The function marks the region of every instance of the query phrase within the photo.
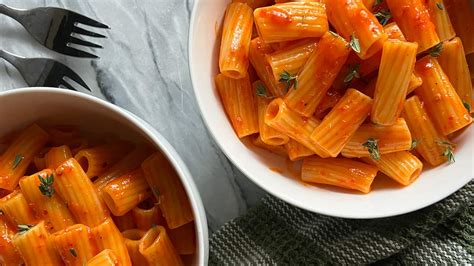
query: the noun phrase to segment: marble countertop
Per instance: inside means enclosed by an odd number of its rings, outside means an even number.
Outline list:
[[[18,8],[32,8],[42,6],[51,6],[67,8],[103,22],[112,28],[104,33],[109,38],[97,40],[105,49],[93,51],[101,58],[97,60],[79,59],[58,54],[41,46],[14,20],[5,16],[0,16],[0,48],[26,57],[46,57],[55,59],[66,64],[78,73],[93,90],[92,94],[128,110],[145,120],[161,132],[176,149],[188,166],[200,191],[206,209],[210,230],[214,231],[226,222],[246,212],[249,207],[258,203],[265,193],[249,180],[229,162],[212,139],[201,119],[197,104],[194,98],[187,62],[187,47],[189,22],[194,0],[104,0],[98,1],[86,0],[82,1],[72,0],[2,0],[1,3]],[[5,61],[0,61],[0,91],[27,86],[15,68]]]

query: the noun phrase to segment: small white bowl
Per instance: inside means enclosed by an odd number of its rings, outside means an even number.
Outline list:
[[[231,126],[224,111],[214,84],[214,78],[218,71],[218,54],[219,50],[217,36],[219,27],[222,23],[226,7],[230,1],[195,0],[191,23],[189,42],[189,64],[196,97],[204,120],[209,130],[220,147],[230,160],[251,180],[271,194],[291,204],[310,211],[327,215],[348,218],[377,218],[397,215],[414,211],[432,204],[448,196],[469,182],[474,176],[474,167],[473,155],[474,137],[472,126],[454,141],[459,144],[456,151],[456,163],[424,171],[422,175],[415,183],[407,187],[400,187],[390,180],[379,178],[373,183],[373,190],[370,194],[364,195],[340,189],[324,186],[314,186],[301,183],[298,178],[286,171],[285,161],[277,156],[261,150],[248,147],[238,139]]]
[[[0,93],[0,137],[11,131],[23,128],[34,122],[40,121],[49,124],[57,124],[72,125],[89,132],[95,132],[100,135],[108,133],[132,140],[141,140],[152,144],[165,155],[175,168],[188,195],[194,213],[197,238],[197,252],[193,261],[195,265],[207,265],[208,257],[208,230],[206,216],[201,198],[190,173],[186,166],[174,149],[163,136],[147,123],[125,110],[92,96],[76,92],[54,88],[25,88]]]

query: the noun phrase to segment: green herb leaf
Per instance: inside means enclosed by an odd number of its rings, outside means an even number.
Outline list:
[[[160,204],[160,199],[161,193],[158,187],[156,186],[152,186],[151,189],[158,202],[156,203]]]
[[[355,33],[352,33],[349,45],[350,45],[350,46],[356,53],[360,53],[361,51],[359,40],[356,36]]]
[[[380,153],[378,145],[378,140],[377,140],[373,138],[370,138],[362,145],[367,148],[369,152],[372,159],[376,160],[380,160]]]
[[[54,175],[52,174],[44,178],[40,175],[38,175],[40,182],[40,186],[38,187],[42,194],[50,198],[54,195],[55,191],[53,187],[54,179]]]
[[[34,227],[33,225],[23,224],[19,224],[18,223],[17,228],[19,234],[23,234],[30,230],[30,229]]]
[[[462,101],[464,106],[470,114],[471,112],[471,105],[463,100],[464,101]]]
[[[72,256],[77,257],[78,256],[76,250],[74,248],[70,248],[69,251],[70,252]]]
[[[257,96],[268,98],[273,98],[267,95],[267,91],[266,88],[262,82],[257,82],[256,87],[256,92]]]
[[[439,8],[437,9],[444,10],[444,5],[442,3],[438,2],[437,1],[436,6]]]
[[[385,9],[383,9],[378,12],[374,14],[376,18],[377,18],[381,25],[385,26],[392,17],[392,16],[389,10]]]
[[[360,78],[359,69],[360,71],[360,65],[361,64],[357,63],[353,65],[349,65],[349,70],[347,75],[344,80],[344,83],[348,84],[352,82],[354,78]]]
[[[288,71],[284,70],[280,75],[279,83],[280,82],[287,84],[285,89],[288,91],[289,88],[293,85],[295,90],[296,89],[297,89],[298,84],[297,80],[297,76],[295,75],[290,74]]]
[[[454,144],[448,141],[438,141],[437,144],[445,147],[445,151],[440,155],[447,157],[448,160],[450,164],[454,163],[455,162],[454,149]]]
[[[410,149],[410,150],[414,150],[418,144],[418,140],[417,139],[413,139],[412,142]]]
[[[13,162],[12,165],[13,170],[16,169],[23,160],[24,158],[24,156],[20,154],[17,154],[15,157]]]
[[[384,1],[382,0],[376,0],[374,4],[373,3],[373,8],[377,7],[379,5]]]
[[[430,49],[429,52],[429,54],[433,57],[439,57],[443,49],[443,45],[444,44],[440,43]]]
[[[341,36],[336,33],[332,31],[329,31],[329,33],[335,37],[339,37]]]

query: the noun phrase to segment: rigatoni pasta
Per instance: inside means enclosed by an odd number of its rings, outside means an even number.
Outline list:
[[[100,137],[93,133],[82,136],[75,128],[64,126],[43,129],[35,124],[20,132],[20,137],[2,138],[2,152],[16,153],[25,148],[15,142],[27,131],[30,139],[21,141],[22,143],[37,139],[36,133],[45,137],[40,149],[27,144],[32,150],[25,151],[28,163],[27,175],[16,181],[16,177],[6,177],[5,181],[16,185],[13,191],[0,189],[0,265],[132,265],[127,242],[120,231],[135,230],[143,233],[133,243],[134,258],[141,256],[142,260],[134,261],[135,265],[149,265],[138,250],[145,231],[162,224],[174,237],[164,245],[154,245],[153,250],[164,256],[168,251],[173,250],[171,257],[196,253],[196,233],[194,229],[193,215],[189,201],[176,172],[165,156],[159,156],[160,163],[151,165],[156,168],[148,182],[145,178],[141,165],[152,150],[148,145],[138,142],[133,150],[129,141],[115,140],[106,144],[99,142]],[[80,164],[74,157],[71,146],[77,143],[87,143],[87,149],[75,147],[83,152],[78,158],[87,157],[87,163]],[[100,162],[105,164],[93,170],[91,176],[87,176],[86,169]],[[42,158],[42,165],[31,162],[33,157]],[[167,222],[163,216],[161,210],[162,205],[166,205]],[[4,164],[0,160],[0,165],[9,165],[8,161]],[[152,195],[152,188],[158,194]],[[157,183],[156,178],[164,179]],[[159,191],[156,183],[160,184]]]
[[[328,29],[328,23],[324,4],[317,2],[291,2],[289,3],[278,4],[271,6],[258,8],[254,12],[255,25],[261,38],[267,43],[280,42],[313,37],[321,37]]]
[[[182,261],[171,242],[168,236],[165,228],[161,226],[157,226],[148,230],[142,238],[139,248],[140,253],[143,255],[150,265],[183,265]]]
[[[253,18],[252,9],[247,5],[243,3],[231,3],[227,8],[225,17],[220,50],[219,63],[221,73],[228,77],[237,79],[247,77],[247,69],[249,65],[248,56],[250,43],[252,32]]]
[[[374,102],[372,107],[371,118],[372,122],[379,125],[389,126],[394,124],[401,113],[406,96],[410,80],[414,69],[418,45],[415,43],[388,40],[384,43],[382,56],[374,97]]]
[[[416,95],[423,101],[427,111],[434,124],[441,133],[447,135],[459,130],[471,124],[472,120],[471,116],[463,104],[461,99],[453,87],[451,83],[436,59],[428,56],[416,62],[416,70],[423,79],[423,84],[415,90]]]
[[[300,177],[304,183],[325,184],[368,192],[378,170],[403,186],[407,186],[415,182],[421,174],[424,163],[433,166],[455,162],[456,137],[470,131],[464,130],[472,123],[473,103],[474,60],[473,7],[468,0],[352,0],[300,1],[276,0],[273,4],[262,0],[254,10],[254,30],[249,50],[249,76],[244,85],[235,87],[248,88],[253,81],[253,96],[258,95],[253,103],[248,99],[243,117],[229,111],[227,106],[228,99],[221,99],[230,121],[235,129],[238,122],[247,128],[248,119],[235,119],[256,115],[259,127],[244,134],[236,129],[237,135],[246,145],[251,144],[282,157],[289,171],[276,171],[283,174],[291,173],[291,178]],[[227,83],[243,83],[242,79],[228,78]],[[248,0],[233,0],[255,6],[257,2]],[[222,82],[216,78],[216,87],[220,90]],[[350,169],[361,174],[352,178]],[[238,103],[238,96],[234,94],[233,101]],[[297,169],[303,160],[302,172]],[[238,92],[247,93],[247,88]],[[222,71],[216,77],[225,75]]]
[[[330,33],[326,33],[318,43],[317,47],[310,57],[297,77],[295,82],[289,90],[284,99],[286,104],[294,111],[303,116],[308,117],[312,116],[316,109],[323,99],[346,60],[349,53],[348,43],[343,38],[334,35]]]

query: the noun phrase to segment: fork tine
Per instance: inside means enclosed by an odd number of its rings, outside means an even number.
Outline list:
[[[67,82],[63,79],[66,77],[72,80],[82,86],[89,91],[91,91],[91,90],[87,85],[80,77],[79,75],[74,72],[74,71],[69,68],[67,68],[64,72],[64,77],[62,78],[62,82],[63,80],[65,84]]]
[[[63,82],[59,85],[61,85],[65,87],[70,90],[77,91],[77,89],[75,89],[72,85],[65,81],[61,81]]]
[[[91,42],[74,37],[71,36],[68,41],[71,43],[75,44],[82,45],[95,48],[103,48],[102,46]]]
[[[82,28],[75,26],[74,26],[72,30],[73,33],[77,33],[77,34],[89,36],[99,38],[106,38],[106,36],[101,34],[96,33]]]
[[[71,47],[67,46],[62,52],[62,53],[73,56],[77,57],[88,58],[92,58],[94,59],[99,58],[99,57],[95,55],[78,49]]]
[[[101,28],[109,29],[110,27],[102,23],[85,16],[74,12],[74,16],[72,16],[72,19],[77,22],[90,26]]]

